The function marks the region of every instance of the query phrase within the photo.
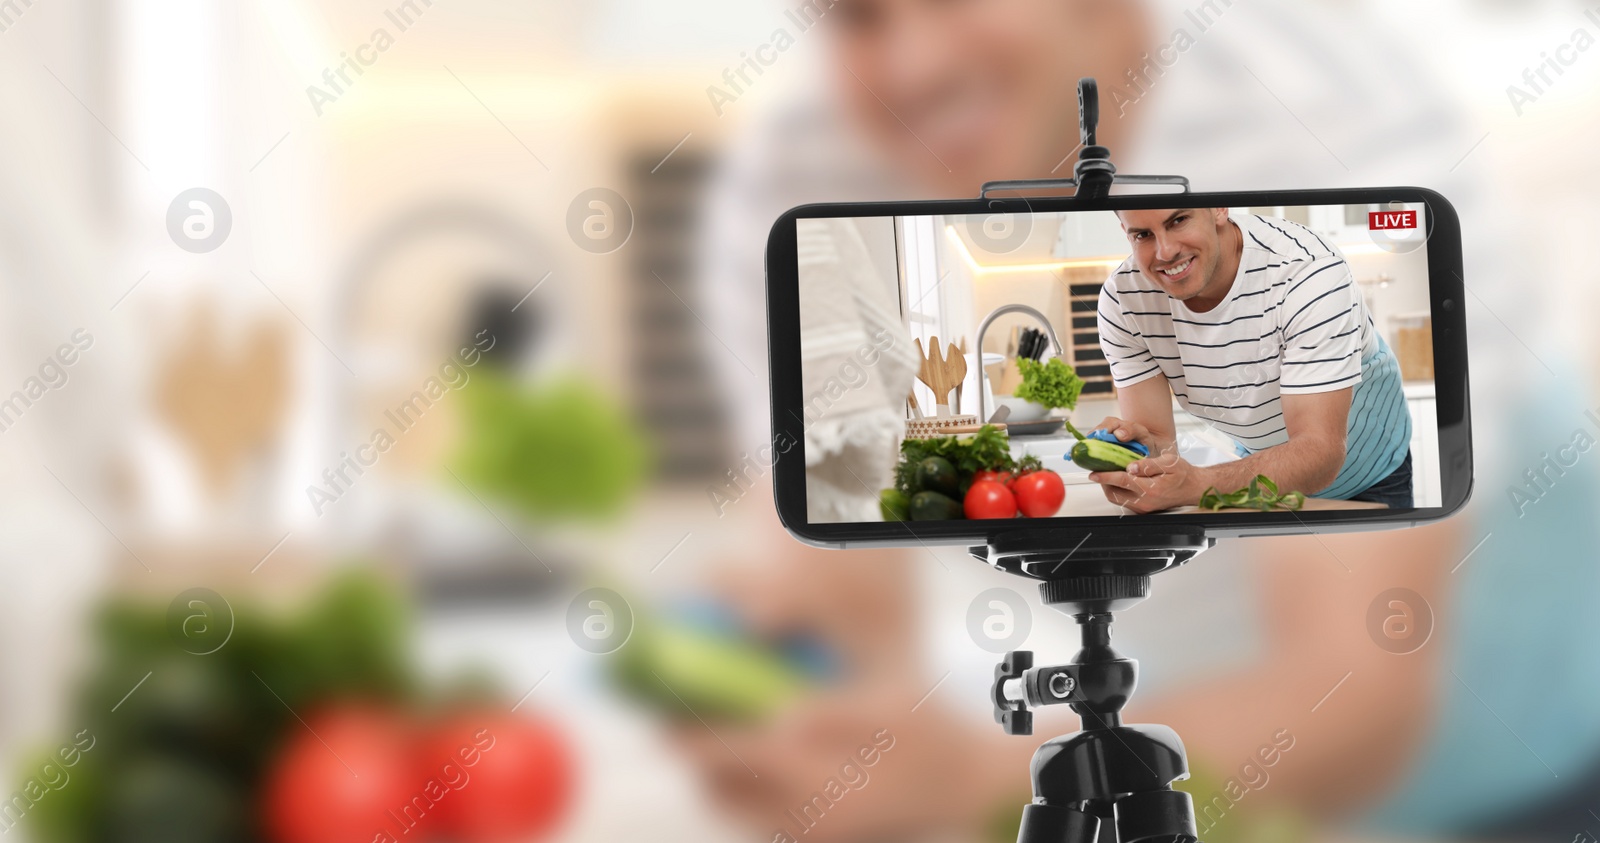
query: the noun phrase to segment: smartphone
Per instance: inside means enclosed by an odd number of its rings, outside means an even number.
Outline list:
[[[766,266],[775,500],[782,524],[804,542],[826,547],[979,543],[1012,531],[1057,531],[1064,543],[1091,533],[1104,537],[1176,526],[1222,536],[1404,527],[1445,518],[1465,505],[1472,487],[1464,275],[1458,215],[1443,195],[1417,186],[1327,190],[1161,194],[807,205],[787,211],[770,230]]]

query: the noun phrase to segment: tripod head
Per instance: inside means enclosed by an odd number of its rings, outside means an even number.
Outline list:
[[[1068,703],[1083,719],[1084,730],[1120,726],[1120,711],[1137,684],[1137,663],[1121,656],[1110,644],[1110,628],[1115,612],[1129,608],[1149,596],[1150,576],[1187,562],[1216,543],[1201,530],[1175,527],[1131,537],[1114,535],[1098,537],[1090,532],[1075,547],[1063,548],[1048,534],[1014,533],[996,537],[991,544],[969,549],[972,556],[1010,573],[1038,580],[1042,602],[1075,618],[1081,627],[1082,646],[1070,664],[1035,668],[1031,651],[1013,651],[997,668],[991,694],[996,719],[1008,734],[1032,734],[1032,707]]]

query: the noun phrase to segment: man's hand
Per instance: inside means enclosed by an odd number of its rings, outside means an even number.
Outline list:
[[[1153,431],[1144,424],[1115,417],[1105,417],[1093,430],[1105,430],[1111,433],[1121,442],[1137,441],[1149,448],[1152,456],[1176,452],[1176,437],[1163,436]]]
[[[1195,466],[1180,457],[1174,449],[1155,456],[1133,462],[1122,472],[1091,472],[1088,479],[1101,484],[1108,500],[1140,515],[1180,506],[1197,504],[1204,491],[1212,484],[1205,469]]]

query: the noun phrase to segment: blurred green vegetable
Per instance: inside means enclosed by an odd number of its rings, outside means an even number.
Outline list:
[[[1191,775],[1186,779],[1173,782],[1173,788],[1190,794],[1193,800],[1198,829],[1205,843],[1301,843],[1317,836],[1312,821],[1293,807],[1262,802],[1262,797],[1253,796],[1254,789],[1238,777],[1229,778],[1221,772],[1209,768],[1201,761],[1191,759]],[[1267,778],[1257,778],[1250,781],[1265,782]]]
[[[642,619],[614,662],[613,675],[623,690],[673,717],[687,719],[700,716],[716,719],[747,720],[763,718],[800,693],[807,686],[807,678],[788,664],[780,655],[761,645],[724,632],[708,630],[677,622]]]
[[[897,489],[891,488],[880,491],[880,511],[885,521],[904,521],[909,519],[910,498],[907,494]]]
[[[1017,362],[1023,380],[1014,392],[1015,397],[1031,401],[1049,408],[1074,409],[1085,383],[1072,367],[1055,357],[1044,363],[1026,358],[1019,358]]]
[[[917,477],[918,486],[923,490],[936,492],[949,496],[959,495],[960,481],[958,473],[949,460],[938,456],[931,456],[924,459],[918,464]]]
[[[336,576],[313,600],[290,613],[269,613],[243,602],[230,606],[232,634],[212,652],[196,656],[168,621],[168,606],[120,598],[102,609],[95,625],[97,660],[65,720],[68,739],[81,728],[94,744],[65,770],[71,780],[28,807],[22,819],[33,839],[53,843],[99,843],[103,841],[173,841],[201,843],[250,843],[258,839],[255,798],[263,772],[288,734],[305,727],[297,719],[336,699],[359,699],[405,707],[416,700],[421,687],[406,657],[407,608],[403,599],[389,584],[368,570],[354,569]],[[38,774],[49,758],[41,752],[15,773],[18,783]]]
[[[573,377],[530,388],[494,371],[484,371],[462,393],[465,427],[462,446],[452,462],[454,471],[474,492],[495,497],[514,505],[531,521],[599,517],[617,513],[642,486],[649,470],[647,448],[639,429],[618,405],[586,383]]]
[[[949,496],[930,490],[924,490],[912,496],[909,509],[910,520],[918,521],[955,520],[964,518],[962,503]]]

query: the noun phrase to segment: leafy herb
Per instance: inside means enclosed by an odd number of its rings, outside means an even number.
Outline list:
[[[923,490],[917,476],[918,465],[927,457],[941,457],[949,461],[958,472],[962,493],[970,484],[972,475],[983,469],[1006,471],[1014,469],[1016,464],[1010,453],[1009,439],[1007,435],[992,425],[985,425],[976,433],[967,437],[944,436],[925,439],[906,439],[901,442],[901,459],[895,468],[895,488],[909,495]]]
[[[597,519],[619,514],[645,486],[650,472],[650,448],[635,422],[615,399],[574,375],[528,384],[491,371],[478,373],[461,393],[463,429],[459,450],[452,456],[451,469],[470,491],[510,504],[528,521],[560,524],[572,519]]]
[[[1068,365],[1058,358],[1052,358],[1046,363],[1019,357],[1018,364],[1023,382],[1015,389],[1014,396],[1051,408],[1073,409],[1085,384],[1084,380]]]
[[[1306,499],[1304,494],[1294,490],[1280,495],[1278,485],[1265,475],[1256,475],[1247,488],[1223,495],[1214,485],[1205,490],[1199,502],[1200,508],[1215,511],[1228,507],[1257,509],[1264,512],[1279,508],[1292,511],[1301,509]]]

